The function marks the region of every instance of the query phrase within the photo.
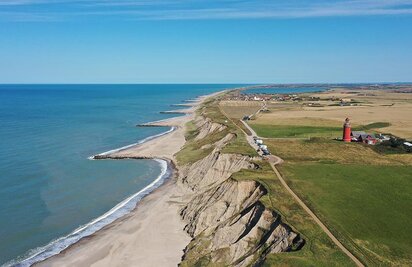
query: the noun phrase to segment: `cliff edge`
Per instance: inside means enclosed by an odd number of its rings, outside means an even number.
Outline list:
[[[224,118],[216,116],[216,110],[212,110],[206,105],[200,109],[191,125],[186,144],[181,153],[191,154],[182,162],[177,161],[179,171],[178,184],[187,190],[186,201],[181,209],[180,214],[185,223],[185,231],[193,238],[185,250],[181,266],[205,266],[213,264],[213,266],[256,266],[263,262],[267,254],[289,252],[300,248],[304,243],[299,234],[294,231],[285,223],[277,212],[266,207],[261,200],[267,193],[266,188],[254,179],[248,179],[236,180],[232,175],[242,170],[260,169],[258,156],[234,152],[227,148],[239,141],[241,134],[227,124]]]

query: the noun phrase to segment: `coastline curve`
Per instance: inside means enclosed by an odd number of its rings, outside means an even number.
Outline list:
[[[4,264],[3,267],[15,266],[28,267],[45,260],[51,257],[59,254],[82,239],[88,237],[134,210],[140,201],[146,196],[158,188],[173,175],[173,165],[170,160],[159,158],[153,158],[153,160],[157,161],[161,168],[161,172],[154,181],[136,193],[128,197],[108,211],[107,212],[88,223],[79,227],[68,235],[58,238],[52,241],[45,246],[36,248],[29,251],[26,255],[21,258],[15,259]]]

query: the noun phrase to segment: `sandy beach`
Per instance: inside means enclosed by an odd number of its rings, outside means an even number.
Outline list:
[[[183,255],[183,250],[192,238],[183,230],[184,224],[178,213],[180,207],[179,202],[184,192],[176,184],[176,172],[171,179],[140,201],[132,212],[110,224],[91,236],[84,238],[61,253],[35,265],[38,266],[177,266]],[[199,97],[197,101],[190,102],[191,107],[185,109],[186,115],[147,124],[151,126],[164,126],[175,127],[173,131],[150,141],[118,151],[104,155],[104,158],[159,158],[174,161],[174,154],[180,150],[185,142],[185,124],[193,118],[193,112],[205,98],[218,94],[219,92],[206,96]]]
[[[180,261],[183,254],[183,250],[190,240],[190,237],[182,230],[184,225],[178,214],[179,205],[173,201],[179,198],[180,193],[178,187],[174,185],[174,181],[170,180],[154,192],[146,197],[139,203],[134,211],[97,232],[93,235],[83,239],[60,254],[36,265],[37,266],[176,266]]]

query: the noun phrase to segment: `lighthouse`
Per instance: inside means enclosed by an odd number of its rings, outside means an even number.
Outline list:
[[[346,118],[343,126],[343,141],[346,142],[351,142],[351,125],[349,119],[350,118]]]

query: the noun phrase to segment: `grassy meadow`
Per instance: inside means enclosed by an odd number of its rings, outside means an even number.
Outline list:
[[[290,185],[333,231],[339,239],[367,263],[372,266],[383,265],[412,265],[412,241],[410,237],[412,233],[410,226],[412,211],[412,166],[340,164],[311,163],[307,164],[295,163],[289,163],[281,166],[281,171]]]
[[[377,153],[369,146],[353,143],[346,144],[321,138],[314,138],[310,140],[299,140],[271,139],[266,141],[271,151],[286,161],[279,167],[284,177],[293,190],[299,195],[346,246],[365,263],[372,266],[381,265],[412,265],[412,243],[409,238],[411,231],[409,227],[412,216],[412,167],[411,163],[412,155],[390,156]]]
[[[285,118],[276,117],[272,114],[264,114],[256,119],[248,122],[258,135],[267,138],[265,142],[271,152],[285,160],[279,169],[290,186],[324,222],[346,247],[368,266],[412,266],[412,242],[409,238],[412,232],[410,227],[412,219],[412,154],[387,154],[379,153],[367,145],[355,143],[342,143],[331,139],[342,135],[342,122],[335,120],[311,117]],[[308,228],[309,223],[300,224],[299,213],[286,203],[289,196],[283,194],[273,176],[269,175],[264,178],[257,178],[274,193],[268,195],[269,203],[283,215],[288,222],[305,235],[308,241],[315,243],[319,241]],[[302,266],[309,265],[318,266],[318,263],[311,262],[307,256],[298,257],[304,251],[296,253],[297,257],[292,260],[282,255],[271,255],[265,264]],[[375,122],[362,125],[353,125],[353,130],[361,130],[369,132],[383,131],[392,125],[387,122]],[[323,253],[313,249],[317,245],[309,244],[315,258]],[[332,265],[342,265],[335,258]],[[272,111],[276,113],[282,110],[286,112],[284,108]]]
[[[263,266],[331,266],[331,261],[336,266],[354,266],[350,259],[334,245],[329,238],[303,209],[297,204],[293,198],[284,188],[279,181],[268,163],[263,161],[255,162],[261,167],[257,170],[242,170],[234,174],[232,178],[239,180],[255,180],[264,185],[268,192],[261,200],[264,205],[280,214],[283,221],[293,228],[296,232],[300,234],[305,241],[305,244],[301,250],[294,252],[275,254],[269,254]]]
[[[342,135],[342,125],[336,126],[326,126],[322,124],[318,125],[309,119],[307,119],[306,123],[302,125],[286,124],[274,121],[269,124],[262,123],[259,119],[248,122],[255,131],[259,136],[267,138],[309,138],[313,137],[336,138],[340,138]],[[371,133],[376,133],[375,129],[387,127],[391,124],[382,122],[378,122],[365,125],[362,125],[353,127],[353,130],[358,131],[367,131]],[[336,122],[331,125],[336,124]],[[293,120],[290,121],[293,123]]]
[[[337,127],[313,126],[307,126],[301,125],[303,126],[287,125],[273,125],[259,124],[252,121],[251,120],[250,125],[255,131],[259,136],[267,138],[309,138],[314,136],[329,137],[337,137],[341,135],[341,128]]]

